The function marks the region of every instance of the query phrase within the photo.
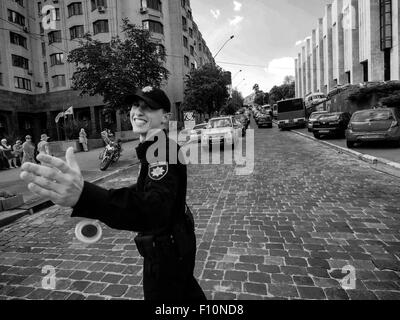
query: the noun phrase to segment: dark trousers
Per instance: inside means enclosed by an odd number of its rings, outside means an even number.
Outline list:
[[[144,259],[143,283],[144,296],[145,300],[158,301],[185,302],[202,302],[206,301],[206,297],[202,289],[193,275],[195,266],[196,244],[195,236],[193,233],[190,252],[180,259],[175,244],[171,243],[165,243],[159,248],[157,257],[153,259],[147,258]]]

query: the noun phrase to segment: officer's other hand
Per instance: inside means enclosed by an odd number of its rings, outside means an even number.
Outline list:
[[[56,204],[66,207],[74,207],[77,203],[83,190],[84,182],[80,169],[75,157],[73,148],[71,147],[66,152],[66,161],[47,155],[40,155],[36,158],[43,164],[43,166],[30,163],[25,163],[22,167],[21,178],[28,183],[28,189],[32,192],[44,198],[48,198]]]

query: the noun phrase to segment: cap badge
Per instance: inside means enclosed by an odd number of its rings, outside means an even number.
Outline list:
[[[142,89],[143,94],[144,93],[148,93],[154,90],[153,87],[149,86],[148,86]]]

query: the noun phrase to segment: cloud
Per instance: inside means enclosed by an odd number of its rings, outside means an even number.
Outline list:
[[[295,65],[294,58],[290,57],[282,57],[284,58],[280,58],[272,60],[269,64],[265,71],[271,75],[282,76],[282,81],[285,76],[290,75],[295,75]]]
[[[233,26],[235,26],[239,24],[243,21],[244,18],[240,16],[236,16],[232,19],[229,19],[229,24]]]
[[[212,15],[213,15],[215,19],[218,19],[220,15],[220,10],[216,9],[217,10],[213,10],[211,9],[210,11]]]
[[[242,3],[236,2],[238,1],[233,1],[234,7],[234,11],[240,11],[242,7]]]

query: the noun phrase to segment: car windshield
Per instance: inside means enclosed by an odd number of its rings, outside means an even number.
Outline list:
[[[230,120],[228,119],[219,119],[217,120],[211,120],[207,128],[212,129],[221,128],[232,127],[232,124]]]
[[[357,122],[382,121],[391,120],[394,119],[390,110],[372,110],[374,111],[369,110],[369,111],[362,112],[355,114],[352,121]]]
[[[314,113],[312,114],[311,115],[309,119],[312,120],[316,120],[325,114],[321,113]]]
[[[319,119],[321,121],[336,121],[340,119],[340,115],[342,114],[339,113],[334,113],[330,114],[325,114],[320,116]]]
[[[207,125],[205,124],[201,125],[198,125],[194,127],[194,130],[202,129],[206,128]]]

